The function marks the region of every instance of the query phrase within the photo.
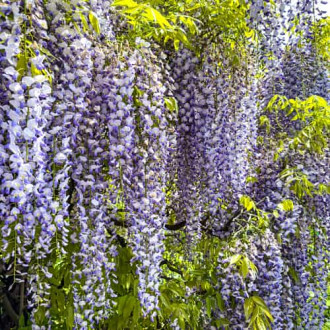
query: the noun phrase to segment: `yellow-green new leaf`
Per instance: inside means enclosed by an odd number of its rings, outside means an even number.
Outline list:
[[[249,259],[246,257],[244,257],[241,261],[241,273],[244,279],[245,278],[246,278],[249,272]]]
[[[16,69],[17,70],[19,74],[18,81],[20,81],[22,77],[25,73],[27,70],[27,61],[25,55],[22,53],[17,55],[18,59]]]
[[[267,330],[267,329],[262,318],[258,317],[257,316],[256,322],[258,330]]]
[[[89,19],[92,26],[94,30],[97,34],[100,34],[100,28],[99,21],[95,13],[91,11],[89,13]]]
[[[278,204],[278,208],[281,210],[288,212],[293,210],[294,205],[292,201],[293,200],[288,199],[286,200],[285,200]]]
[[[124,7],[133,8],[139,6],[139,4],[132,0],[116,0],[110,5],[113,6],[120,6]]]
[[[240,197],[240,204],[248,211],[252,210],[250,209],[255,209],[255,204],[252,199],[248,196],[244,196]]]
[[[241,260],[242,256],[243,255],[237,254],[233,256],[232,256],[230,261],[230,265],[235,264],[240,260]]]
[[[251,298],[247,298],[244,303],[244,311],[246,320],[248,320],[252,314],[254,308],[254,304]]]
[[[84,32],[88,31],[89,29],[88,23],[86,18],[83,13],[80,13],[80,18],[83,25],[83,28]]]
[[[165,17],[158,11],[157,10],[150,7],[147,7],[143,15],[149,20],[154,22],[155,23],[159,24],[159,26],[163,29],[169,28],[173,27],[171,25]]]

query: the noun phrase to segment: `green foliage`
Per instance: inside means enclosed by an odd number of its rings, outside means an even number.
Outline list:
[[[118,254],[114,261],[116,265],[116,283],[113,283],[113,288],[118,296],[115,300],[116,302],[115,311],[111,318],[108,320],[107,325],[108,329],[116,329],[133,328],[137,326],[141,317],[142,317],[140,303],[137,296],[138,288],[138,278],[135,273],[136,269],[135,264],[131,265],[130,261],[133,256],[131,249],[127,247],[118,247]]]
[[[220,246],[218,238],[211,241],[205,238],[194,248],[198,255],[191,263],[183,258],[183,253],[178,246],[172,246],[172,249],[165,253],[164,260],[170,259],[171,263],[164,263],[163,268],[163,275],[164,279],[163,283],[160,287],[160,309],[154,323],[148,318],[143,317],[137,294],[138,290],[138,278],[135,273],[136,269],[130,262],[133,255],[130,247],[118,247],[118,254],[115,259],[117,284],[113,284],[113,287],[118,296],[113,316],[109,320],[106,325],[108,329],[154,329],[157,324],[165,329],[170,329],[169,323],[177,319],[179,325],[181,329],[198,329],[202,328],[201,315],[204,307],[207,315],[211,317],[215,308],[219,308],[224,311],[225,306],[220,294],[214,288],[217,278],[215,274],[215,269]],[[214,325],[224,325],[229,321],[225,319],[214,320]],[[208,259],[203,263],[202,258],[204,252],[200,251],[208,251]],[[188,288],[195,291],[195,294],[187,296],[186,292]]]
[[[246,183],[255,183],[259,180],[254,176],[249,176],[248,178],[247,176]]]
[[[210,44],[219,40],[220,36],[224,45],[223,50],[230,59],[235,63],[239,63],[238,53],[233,54],[233,50],[239,47],[241,51],[241,57],[245,52],[244,47],[246,40],[256,41],[256,33],[247,26],[246,19],[247,4],[241,0],[218,0],[214,1],[206,0],[201,1],[189,0],[182,1],[166,0],[145,0],[141,1],[125,0],[115,0],[112,5],[116,8],[119,14],[123,16],[132,27],[131,31],[122,36],[126,39],[133,40],[137,37],[148,39],[152,39],[160,43],[172,42],[174,48],[177,50],[181,44],[199,54],[205,46],[203,40]],[[193,42],[198,38],[198,43]]]
[[[174,46],[177,50],[180,42],[189,48],[191,48],[191,44],[187,38],[185,31],[180,27],[179,22],[184,22],[186,27],[194,33],[197,29],[193,18],[182,15],[176,12],[172,12],[167,15],[163,13],[155,7],[152,6],[149,1],[136,2],[132,0],[115,0],[111,5],[118,8],[118,12],[125,17],[127,21],[133,28],[132,33],[132,37],[143,36],[143,38],[152,38],[157,41],[164,40],[165,44],[168,40],[172,40]]]
[[[305,100],[295,99],[287,99],[286,97],[275,95],[270,101],[267,107],[267,111],[276,113],[276,118],[284,114],[289,117],[292,122],[297,121],[302,128],[293,132],[293,136],[287,135],[283,137],[276,143],[280,143],[280,147],[277,151],[277,154],[289,149],[294,150],[301,154],[306,152],[318,154],[322,154],[328,145],[329,134],[330,130],[330,107],[324,98],[315,95],[311,96]],[[264,126],[266,122],[270,123],[265,118],[262,123]],[[268,124],[268,130],[270,127]]]
[[[22,50],[21,53],[17,55],[18,60],[17,62],[16,69],[19,73],[18,81],[20,81],[23,76],[27,73],[30,67],[31,72],[32,76],[43,75],[48,79],[51,84],[52,80],[52,74],[46,69],[40,70],[39,71],[31,61],[36,55],[35,51],[38,50],[42,54],[46,54],[48,57],[50,53],[42,47],[32,42],[26,38],[22,40],[22,44],[21,46]]]
[[[298,275],[296,271],[293,267],[289,267],[289,272],[288,272],[290,276],[293,280],[295,283],[299,283],[300,280]]]
[[[315,194],[319,195],[326,194],[330,194],[330,184],[324,185],[326,184],[314,184],[308,179],[308,175],[304,173],[295,167],[291,168],[288,168],[282,171],[279,176],[295,195],[301,200],[304,196],[312,196]],[[284,209],[284,205],[280,206],[286,211],[286,209]],[[285,206],[288,208],[288,205]]]
[[[330,274],[328,275],[327,284],[328,284],[327,289],[327,295],[326,306],[326,310],[325,314],[326,320],[329,320],[329,321],[325,323],[323,330],[328,330],[330,329]]]
[[[330,51],[330,18],[328,17],[324,19],[321,19],[315,22],[313,27],[314,39],[314,44],[319,56],[323,59],[325,64],[327,64],[327,65],[329,69]]]
[[[269,214],[261,209],[257,207],[256,203],[248,196],[244,195],[240,197],[239,201],[240,205],[244,207],[244,208],[247,212],[246,214],[248,217],[247,221],[245,218],[245,220],[249,225],[246,230],[251,230],[251,229],[257,232],[261,231],[268,227],[269,221]],[[240,231],[237,232],[240,233]]]
[[[271,329],[271,324],[274,320],[267,306],[261,297],[257,296],[251,296],[245,300],[244,305],[244,309],[245,317],[249,322],[249,328],[256,330],[262,330]]]
[[[259,121],[259,123],[261,127],[265,126],[266,128],[267,133],[269,134],[270,132],[270,122],[268,117],[264,115],[262,116],[260,116]]]
[[[170,112],[178,113],[178,105],[176,99],[172,97],[167,97],[169,98],[165,98],[164,101],[167,108]]]
[[[98,19],[96,15],[91,11],[89,11],[88,15],[90,23],[94,30],[97,34],[100,34],[100,27]]]
[[[243,255],[238,254],[231,257],[230,265],[235,264],[236,264],[239,270],[239,272],[243,278],[244,280],[249,274],[254,278],[255,278],[258,271],[257,267],[255,265],[247,256],[243,256]]]

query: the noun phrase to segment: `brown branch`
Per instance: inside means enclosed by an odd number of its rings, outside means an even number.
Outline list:
[[[182,271],[174,267],[170,264],[168,260],[165,259],[161,261],[159,265],[159,266],[166,265],[167,265],[168,269],[172,271],[173,272],[177,273],[182,276],[183,276],[183,275]]]
[[[19,321],[19,317],[12,306],[6,294],[4,292],[2,296],[2,301],[4,308],[5,309],[8,316],[9,316],[17,325]]]
[[[116,220],[115,218],[110,219],[113,221],[114,225],[119,226],[117,227],[122,227],[127,228],[128,226],[127,222],[125,221]]]
[[[24,296],[25,288],[25,281],[23,281],[20,285],[20,296],[19,313],[19,317],[21,316],[24,310],[24,300],[25,294]]]
[[[68,210],[67,208],[69,215],[70,215],[74,207],[74,202],[73,197],[75,189],[75,183],[71,176],[69,182],[69,189],[67,190],[68,200]]]
[[[243,211],[244,210],[240,209],[236,211],[233,215],[222,228],[221,230],[223,231],[227,231],[228,230],[230,226],[234,219],[235,220],[241,213],[242,215]]]
[[[174,224],[170,225],[172,224],[165,224],[165,228],[169,230],[176,231],[174,230],[178,230],[186,226],[186,221],[184,221]]]
[[[178,230],[186,226],[186,221],[183,221],[175,224],[165,224],[165,228],[172,231]],[[121,227],[127,228],[128,226],[127,222],[118,220],[114,218],[111,219],[116,226]]]

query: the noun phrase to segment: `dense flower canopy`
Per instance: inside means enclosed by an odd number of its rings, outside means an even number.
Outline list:
[[[202,1],[64,0],[6,0],[0,3],[0,253],[0,329],[47,329],[328,329],[330,322],[329,299],[330,244],[329,153],[329,20],[324,9],[326,1],[310,0],[206,0]]]

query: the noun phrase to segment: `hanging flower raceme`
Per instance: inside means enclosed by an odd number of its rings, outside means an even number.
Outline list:
[[[131,242],[134,255],[134,259],[137,263],[137,272],[139,276],[139,298],[145,314],[151,313],[152,320],[154,319],[158,305],[159,290],[161,270],[160,265],[164,248],[163,247],[165,216],[165,197],[164,190],[166,182],[165,171],[167,163],[168,144],[166,133],[166,122],[164,114],[165,109],[164,102],[164,95],[166,90],[161,79],[160,68],[151,62],[155,57],[144,41],[138,39],[140,49],[135,52],[129,60],[134,66],[136,73],[135,77],[134,110],[135,136],[134,147],[132,151],[133,161],[133,174],[131,178],[132,186],[124,189],[127,207],[130,212],[130,231],[132,235]]]
[[[6,272],[10,271],[13,275],[11,290],[18,282],[23,289],[32,254],[30,246],[35,234],[35,217],[33,213],[34,167],[33,156],[30,149],[30,142],[34,137],[34,133],[30,128],[34,129],[35,123],[29,122],[29,111],[26,104],[27,88],[16,69],[17,65],[17,57],[21,52],[21,43],[24,36],[20,25],[23,20],[20,6],[16,3],[7,4],[4,12],[5,18],[1,20],[1,60],[0,64],[1,70],[1,142],[0,149],[1,153],[0,186],[0,201],[1,209],[0,213],[3,224],[1,233],[2,241],[2,256]]]
[[[105,1],[101,0],[95,0],[91,2],[91,9],[93,12],[92,16],[96,15],[95,18],[93,17],[95,23],[94,24],[97,30],[100,29],[101,37],[109,40],[115,40],[115,33],[114,29],[120,25],[120,17],[113,12],[112,1],[110,0]],[[97,16],[98,20],[95,19]]]
[[[11,203],[8,207],[8,219],[10,213],[14,216],[15,228],[14,269],[16,274],[16,262],[23,284],[27,276],[29,287],[28,294],[30,294],[30,307],[34,307],[36,302],[41,306],[48,306],[49,296],[49,285],[45,283],[51,276],[46,265],[48,257],[52,251],[51,242],[56,230],[53,221],[52,214],[55,210],[55,205],[53,201],[52,182],[52,177],[49,173],[49,159],[46,130],[52,117],[50,111],[53,100],[50,95],[51,91],[47,78],[41,73],[45,68],[43,64],[45,57],[40,55],[39,50],[29,52],[34,54],[29,58],[26,49],[28,42],[26,32],[29,26],[26,16],[18,14],[24,9],[13,3],[14,24],[20,23],[22,27],[14,26],[18,36],[15,36],[17,51],[11,51],[11,56],[18,56],[8,59],[10,65],[4,69],[5,79],[12,80],[8,85],[10,95],[9,104],[5,106],[7,120],[5,136],[8,144],[10,168],[10,173],[2,186],[13,195],[7,200]],[[35,243],[35,251],[31,250],[31,243]],[[32,258],[39,261],[30,265]],[[30,12],[34,7],[25,8]],[[24,65],[16,59],[24,60]],[[36,310],[32,309],[32,319]],[[13,65],[21,71],[16,71]]]
[[[263,235],[254,239],[253,241],[255,249],[258,250],[254,254],[251,259],[257,268],[258,270],[256,281],[254,285],[249,287],[250,292],[256,291],[259,296],[262,297],[268,307],[273,318],[273,322],[272,326],[277,329],[283,329],[285,328],[283,323],[285,311],[282,307],[282,303],[281,298],[283,289],[282,278],[284,266],[280,246],[273,233],[268,228]]]
[[[79,236],[79,244],[75,232],[71,236],[71,244],[80,246],[79,251],[72,254],[72,268],[75,315],[75,326],[86,328],[88,324],[98,323],[101,319],[107,318],[110,312],[113,298],[113,292],[110,286],[114,264],[110,261],[115,253],[111,244],[106,235],[106,225],[110,223],[107,213],[106,195],[108,187],[103,171],[104,162],[108,160],[108,145],[106,131],[107,108],[105,108],[103,87],[100,83],[100,75],[104,68],[104,60],[99,48],[95,48],[89,40],[83,37],[62,19],[63,9],[58,3],[49,2],[48,7],[52,16],[52,23],[50,28],[55,30],[47,47],[57,56],[57,83],[54,88],[56,118],[54,119],[53,142],[54,161],[57,165],[54,182],[63,201],[59,213],[56,218],[64,245],[67,244],[66,216],[76,220],[73,224],[73,231],[77,231]],[[69,253],[64,249],[63,254]],[[56,44],[61,48],[54,48]]]
[[[21,244],[20,237],[16,238],[17,230],[21,233],[22,225],[19,220],[21,212],[19,208],[25,203],[27,193],[24,188],[24,184],[31,176],[31,169],[29,165],[25,163],[22,145],[22,132],[21,121],[24,117],[23,109],[25,105],[24,102],[23,89],[18,80],[19,74],[16,70],[17,59],[16,57],[20,52],[21,31],[20,24],[21,17],[18,4],[14,3],[6,6],[4,13],[6,16],[13,15],[13,22],[9,18],[1,19],[1,51],[1,110],[0,114],[1,118],[1,178],[1,188],[0,192],[1,210],[1,217],[6,220],[5,224],[2,228],[3,245],[4,255],[4,260],[9,263],[13,252],[16,260],[16,250],[17,238],[20,246]],[[8,245],[14,231],[15,248],[7,246]],[[12,101],[15,105],[10,105]],[[18,103],[18,107],[14,106]]]
[[[178,198],[176,202],[176,218],[186,222],[185,231],[187,238],[188,245],[195,240],[195,235],[200,236],[200,230],[201,210],[203,201],[199,199],[198,182],[201,182],[202,168],[203,159],[201,153],[203,150],[203,134],[201,131],[203,122],[201,115],[207,105],[203,94],[198,92],[198,84],[201,84],[198,77],[197,68],[198,60],[190,51],[183,49],[177,55],[172,64],[172,69],[175,82],[175,88],[174,95],[178,103],[178,121],[176,129],[177,134],[176,139],[177,144],[176,149],[176,155]],[[208,114],[206,109],[205,114]]]
[[[212,75],[214,95],[214,110],[210,112],[211,122],[205,141],[206,147],[206,157],[208,157],[207,173],[208,181],[207,185],[208,193],[207,201],[209,211],[213,218],[214,228],[214,232],[218,235],[223,235],[222,231],[228,231],[227,225],[231,222],[230,219],[237,210],[237,204],[235,204],[240,195],[247,192],[247,187],[246,182],[248,175],[251,175],[251,167],[249,163],[249,155],[256,147],[257,117],[258,109],[256,105],[256,88],[255,81],[250,82],[244,77],[240,78],[227,67],[228,63],[226,59],[222,59],[222,63],[217,73],[216,63],[212,69]],[[237,89],[237,85],[243,86]]]
[[[257,305],[264,307],[258,314],[262,322],[268,322],[279,329],[284,329],[284,313],[281,299],[283,287],[282,284],[283,262],[279,245],[275,238],[274,234],[267,228],[266,231],[249,237],[245,235],[237,240],[228,241],[228,244],[224,245],[219,255],[217,273],[220,278],[219,288],[225,307],[218,311],[218,317],[225,318],[229,323],[231,327],[242,329],[247,326],[246,321],[251,327],[255,321],[253,317],[256,313]],[[269,315],[273,316],[268,319]]]
[[[58,202],[54,201],[53,188],[53,178],[49,169],[51,169],[49,148],[47,144],[47,135],[46,130],[49,126],[52,116],[50,112],[53,100],[50,96],[51,89],[45,76],[40,75],[33,78],[29,77],[23,77],[22,82],[25,80],[32,84],[29,87],[29,98],[27,102],[29,112],[26,131],[32,144],[31,149],[31,156],[33,160],[35,169],[34,192],[35,205],[34,210],[35,230],[39,232],[38,239],[36,246],[36,257],[42,265],[39,270],[32,267],[28,271],[35,274],[31,275],[31,282],[36,281],[38,288],[34,288],[31,298],[32,303],[38,301],[37,296],[43,297],[44,302],[48,300],[43,296],[49,292],[46,282],[51,276],[47,266],[46,261],[53,249],[51,245],[56,232],[56,227],[53,218],[56,214]],[[33,219],[31,214],[28,224]]]
[[[218,311],[219,317],[224,318],[229,322],[230,326],[239,329],[244,329],[246,326],[246,320],[244,316],[244,302],[255,289],[256,269],[255,269],[249,274],[240,272],[237,263],[243,260],[247,263],[247,269],[249,270],[248,260],[251,260],[251,255],[255,257],[258,252],[255,247],[251,246],[248,242],[239,240],[233,240],[222,247],[221,251],[218,258],[217,275],[219,278],[219,288],[221,296],[224,302],[224,306],[223,310]]]

